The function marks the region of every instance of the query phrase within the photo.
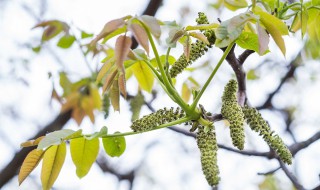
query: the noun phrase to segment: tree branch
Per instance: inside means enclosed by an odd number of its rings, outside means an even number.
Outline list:
[[[269,108],[273,108],[272,101],[273,97],[277,94],[285,83],[290,79],[294,77],[295,70],[296,70],[298,66],[301,61],[301,52],[299,52],[297,56],[293,59],[289,65],[289,67],[285,75],[281,80],[279,84],[275,90],[269,94],[267,99],[266,100],[262,105],[257,107],[258,110],[263,109]]]
[[[234,51],[235,45],[226,58],[227,61],[232,68],[236,76],[238,83],[238,101],[239,105],[243,107],[246,102],[247,97],[246,96],[246,74],[244,70],[241,62],[236,57]],[[244,63],[245,58],[246,60],[245,55],[243,55],[241,59]],[[251,54],[250,53],[246,53],[244,54],[249,54],[247,57]],[[225,48],[222,48],[223,51],[225,51]]]
[[[243,64],[248,57],[253,53],[255,52],[252,50],[246,49],[242,54],[238,56],[238,60],[241,65],[243,65]]]
[[[297,179],[293,174],[294,173],[291,173],[283,162],[279,159],[278,159],[280,166],[284,172],[291,181],[297,190],[305,190],[305,188],[299,183]]]

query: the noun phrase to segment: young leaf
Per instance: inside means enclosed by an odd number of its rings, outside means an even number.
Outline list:
[[[120,93],[118,83],[118,79],[116,79],[114,80],[109,93],[110,93],[109,95],[111,103],[115,111],[120,111],[120,104],[119,106],[120,98]]]
[[[186,102],[188,102],[190,99],[191,95],[191,91],[186,83],[183,83],[182,88],[181,92],[182,90],[182,95],[181,95],[183,100]]]
[[[59,83],[60,81],[60,86],[61,86],[64,92],[64,96],[68,95],[69,93],[70,95],[72,83],[71,82],[67,76],[65,72],[60,72],[59,75],[60,79]]]
[[[76,122],[78,125],[79,127],[80,125],[82,122],[82,121],[86,114],[85,113],[83,109],[78,106],[77,106],[73,108],[72,113],[72,117]]]
[[[303,6],[302,10],[301,11],[301,32],[302,38],[303,38],[307,30],[308,17],[308,13],[306,7]]]
[[[99,132],[95,132],[94,134],[88,136],[84,136],[84,138],[88,139],[86,140],[91,140],[95,138],[99,138],[103,136],[108,134],[108,128],[105,126],[103,126],[100,130]]]
[[[81,99],[80,105],[83,110],[90,119],[93,124],[95,120],[95,118],[93,112],[94,106],[93,99],[91,97],[87,96],[83,96]]]
[[[183,47],[184,51],[184,54],[186,58],[187,61],[189,61],[190,54],[191,48],[191,43],[190,36],[188,35],[183,45],[184,49]]]
[[[190,33],[189,34],[189,35],[207,44],[208,46],[210,44],[207,38],[203,33],[196,32],[192,32]]]
[[[186,31],[182,29],[179,29],[175,28],[169,32],[169,36],[166,40],[167,45],[172,48],[176,47],[176,43],[179,39],[185,35]]]
[[[50,190],[58,176],[60,172],[64,162],[66,155],[66,143],[61,143],[63,144],[51,146],[45,153],[44,153],[42,166],[41,177],[42,186],[43,190]]]
[[[128,54],[129,53],[132,42],[130,37],[124,36],[119,36],[116,41],[115,48],[115,55],[116,63],[118,70],[123,71],[121,72],[125,73],[124,68],[124,61]]]
[[[277,45],[280,49],[284,56],[286,53],[286,49],[285,44],[280,31],[273,23],[272,21],[268,20],[265,19],[261,17],[260,19],[263,24],[266,28],[267,30],[271,35]]]
[[[246,1],[247,0],[224,0],[224,4],[226,7],[227,8],[233,11],[237,10],[238,9],[247,7],[248,5]]]
[[[96,79],[96,83],[98,83],[102,80],[105,75],[110,73],[110,71],[112,71],[111,67],[113,66],[115,62],[113,61],[115,60],[110,59],[106,61],[101,68],[98,74]]]
[[[290,28],[290,30],[294,32],[298,31],[301,27],[301,15],[299,11],[298,13],[296,13]]]
[[[161,30],[160,25],[157,19],[151,16],[147,15],[143,15],[140,17],[143,22],[149,27],[150,31],[153,35],[154,37],[159,38],[160,38],[161,34]]]
[[[263,11],[259,8],[256,8],[255,11],[256,14],[260,16],[260,20],[269,32],[269,30],[268,29],[271,24],[281,35],[288,35],[288,28],[284,22],[276,17],[268,13]]]
[[[63,113],[70,110],[75,107],[78,103],[81,96],[79,92],[73,92],[69,94],[66,98],[66,102],[62,105],[61,109],[61,113]]]
[[[113,157],[120,157],[122,155],[126,148],[126,142],[124,137],[122,136],[118,136],[120,137],[112,137],[102,138],[102,140],[105,152],[110,156]]]
[[[72,139],[70,142],[70,149],[72,160],[76,167],[76,173],[79,178],[81,178],[85,176],[89,171],[92,165],[95,161],[99,151],[99,139],[95,138],[91,140],[89,140],[85,138],[75,138],[77,139]]]
[[[259,52],[258,50],[259,55],[261,55],[265,53],[268,49],[269,40],[269,36],[265,30],[261,27],[259,23],[257,23],[257,27],[259,46]]]
[[[99,90],[95,85],[91,85],[90,91],[90,95],[92,99],[94,108],[98,110],[101,110],[102,106],[102,99],[100,95]]]
[[[154,81],[154,76],[152,72],[148,66],[142,61],[138,61],[133,65],[131,67],[132,71],[138,82],[141,88],[146,91],[150,93],[151,93]]]
[[[220,48],[228,46],[231,43],[239,37],[242,32],[245,25],[248,21],[253,20],[257,20],[256,16],[249,12],[245,13],[243,13],[231,18],[231,19],[222,22],[218,28],[217,28],[215,33],[216,37],[216,40],[215,45]]]
[[[19,145],[22,147],[29,147],[38,145],[39,143],[45,136],[42,136],[38,137],[38,138],[34,140],[30,140],[22,143]]]
[[[138,43],[144,48],[147,53],[148,55],[149,53],[149,43],[148,36],[146,32],[142,26],[138,24],[134,23],[131,23],[128,28],[133,34]]]
[[[101,39],[106,37],[111,33],[117,29],[120,28],[125,25],[125,20],[124,22],[123,18],[118,18],[120,19],[116,19],[112,20],[105,24],[104,28],[102,30],[93,41],[93,43],[95,43],[99,41]]]
[[[103,89],[102,87],[103,92],[108,91],[113,83],[118,73],[118,72],[114,66],[106,77],[105,80],[105,81],[103,85]]]
[[[39,150],[35,149],[30,152],[29,153],[24,160],[20,169],[20,171],[18,177],[19,185],[23,184],[22,183],[26,178],[37,166],[41,160],[44,152],[43,150]]]
[[[93,37],[93,34],[85,32],[86,31],[81,31],[81,39],[83,39]]]
[[[57,145],[61,144],[62,141],[67,137],[76,132],[76,131],[68,129],[63,129],[61,130],[52,132],[47,134],[39,143],[37,149],[43,149],[49,146],[53,145]]]
[[[126,88],[126,81],[125,74],[121,73],[119,74],[118,83],[120,92],[124,97],[125,99],[127,95]]]
[[[65,34],[67,35],[62,36],[58,42],[57,45],[58,47],[66,49],[72,46],[72,45],[76,39],[73,35]]]

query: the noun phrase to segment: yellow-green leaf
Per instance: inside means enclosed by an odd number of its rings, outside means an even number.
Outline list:
[[[133,65],[131,66],[133,73],[137,80],[141,88],[146,91],[150,93],[151,93],[154,81],[154,76],[152,72],[148,66],[147,65],[147,64],[142,61],[138,61]]]
[[[120,157],[122,155],[126,148],[126,142],[124,137],[122,136],[118,136],[120,137],[112,137],[102,138],[102,140],[105,152],[110,156],[113,157]]]
[[[188,34],[191,34],[189,35],[209,45],[210,44],[207,38],[203,33],[197,32],[192,32]]]
[[[105,78],[105,79],[102,90],[104,91],[102,92],[108,91],[113,83],[113,82],[115,78],[118,73],[118,69],[117,71],[115,67],[111,68],[110,74],[109,72],[106,77]]]
[[[70,149],[72,160],[76,167],[76,173],[79,178],[81,178],[85,176],[89,171],[92,165],[95,161],[99,151],[99,139],[95,138],[91,140],[89,140],[85,138],[75,138],[77,139],[72,139],[70,142]]]
[[[65,34],[67,35],[62,36],[58,42],[57,45],[58,47],[66,49],[72,46],[72,45],[76,39],[73,35]]]
[[[82,109],[83,109],[87,116],[89,116],[90,119],[93,124],[95,120],[95,118],[93,112],[94,106],[93,99],[91,97],[87,96],[83,96],[81,99],[80,105]]]
[[[258,8],[256,8],[255,11],[255,13],[259,15],[261,21],[268,31],[269,31],[270,25],[271,25],[282,35],[288,35],[288,28],[284,22],[276,17],[266,12],[262,11],[262,9]]]
[[[29,153],[24,160],[20,169],[20,171],[18,177],[19,185],[21,185],[21,184],[26,178],[37,166],[41,160],[44,152],[43,150],[39,150],[35,149],[30,152]]]
[[[260,19],[261,23],[265,26],[266,30],[270,33],[275,42],[282,52],[284,56],[286,53],[286,49],[284,41],[282,37],[282,35],[287,35],[288,33],[288,29],[286,25],[280,20],[274,16],[262,11],[259,10],[255,12],[259,15],[260,15]]]
[[[98,89],[95,85],[91,85],[91,87],[90,94],[93,101],[93,105],[95,109],[101,110],[102,106],[102,100]]]
[[[301,11],[301,32],[302,38],[303,38],[307,30],[308,17],[308,13],[306,8],[304,6],[303,9]]]
[[[118,79],[115,79],[112,85],[109,93],[110,93],[109,95],[111,103],[115,111],[120,111],[120,93],[118,83]]]
[[[233,11],[237,10],[238,9],[247,7],[248,5],[246,1],[247,0],[224,0],[224,4],[226,7],[227,8]]]
[[[182,99],[186,102],[188,102],[190,99],[191,95],[191,91],[186,83],[183,83],[182,88],[181,92],[182,90]]]
[[[57,178],[60,172],[64,162],[66,155],[66,143],[61,143],[63,144],[51,146],[51,147],[44,153],[42,166],[41,177],[42,186],[43,190],[50,190]]]

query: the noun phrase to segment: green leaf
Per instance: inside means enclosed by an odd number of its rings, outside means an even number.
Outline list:
[[[226,7],[227,8],[233,11],[237,10],[238,9],[247,7],[248,5],[246,1],[247,0],[224,0],[224,4]]]
[[[113,157],[120,157],[122,155],[126,148],[126,142],[124,137],[122,136],[118,136],[120,137],[112,137],[102,138],[102,140],[105,152],[110,156]]]
[[[68,77],[67,76],[65,72],[60,72],[59,76],[60,78],[60,85],[62,88],[64,92],[63,91],[63,96],[66,96],[70,94],[71,92],[71,88],[72,84]]]
[[[255,50],[253,51],[259,52],[259,48],[258,35],[254,33],[248,32],[242,32],[240,36],[238,38],[236,42],[241,48],[246,49]]]
[[[268,28],[271,23],[277,30],[282,35],[288,35],[288,28],[284,22],[276,17],[268,13],[263,11],[260,9],[256,8],[255,11],[256,14],[260,16],[260,19],[265,26],[268,31],[269,31]]]
[[[257,76],[254,69],[252,69],[248,71],[247,74],[247,79],[250,80],[255,80],[259,78],[259,76]]]
[[[99,138],[103,136],[108,134],[108,128],[105,126],[103,126],[100,130],[99,132],[95,132],[94,134],[87,136],[87,135],[83,137],[86,138],[87,140],[91,140],[95,138]]]
[[[66,155],[66,143],[61,143],[63,144],[51,146],[44,154],[43,159],[41,174],[41,178],[42,186],[43,190],[50,190],[58,176],[60,172],[64,162]]]
[[[23,184],[22,183],[26,178],[37,166],[41,160],[44,152],[43,150],[39,150],[35,149],[28,153],[28,154],[24,160],[20,169],[18,177],[19,185]]]
[[[150,93],[151,93],[154,81],[154,76],[151,70],[147,65],[147,64],[142,61],[137,61],[136,63],[131,66],[132,71],[138,82],[141,88],[146,91]]]
[[[93,37],[93,34],[85,32],[86,31],[81,31],[81,39],[83,39]]]
[[[306,7],[303,6],[301,12],[301,32],[302,38],[303,38],[307,30],[308,17],[308,13]]]
[[[41,45],[40,45],[36,47],[32,47],[32,51],[36,53],[39,53],[41,50]]]
[[[77,133],[78,132],[73,130],[67,129],[63,129],[61,130],[52,132],[47,134],[39,143],[37,149],[43,149],[49,146],[56,145],[58,145],[62,143],[65,138],[75,133]]]
[[[176,61],[175,57],[174,57],[170,55],[169,54],[168,61],[170,65],[171,65],[175,63]],[[166,55],[161,55],[160,57],[160,61],[162,65],[166,65]],[[150,62],[152,66],[157,67],[158,67],[157,63],[156,58],[152,58]]]
[[[245,13],[243,13],[231,18],[231,19],[222,22],[218,28],[217,28],[215,33],[216,35],[216,40],[215,45],[220,48],[228,46],[231,43],[239,37],[243,30],[246,23],[251,20],[255,20],[259,19],[256,16],[249,12]]]
[[[72,46],[72,45],[76,39],[73,35],[65,34],[67,35],[62,36],[58,42],[57,45],[58,47],[66,49]]]
[[[75,138],[77,139],[72,139],[70,142],[70,149],[72,160],[76,167],[76,173],[79,178],[81,178],[85,176],[89,171],[92,165],[95,161],[97,157],[99,150],[99,139],[95,138],[91,140],[89,140],[85,138]]]

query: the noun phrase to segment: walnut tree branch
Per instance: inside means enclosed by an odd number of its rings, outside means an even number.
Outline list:
[[[297,179],[293,174],[294,173],[291,173],[285,164],[279,159],[278,160],[281,168],[287,176],[291,181],[297,190],[305,190],[305,188],[299,183]]]

